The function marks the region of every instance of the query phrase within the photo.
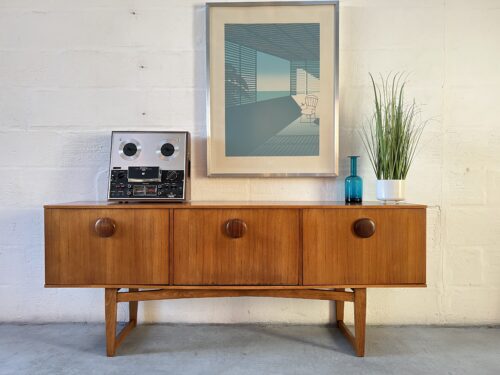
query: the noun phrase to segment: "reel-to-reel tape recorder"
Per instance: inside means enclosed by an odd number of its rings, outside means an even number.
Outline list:
[[[184,201],[188,199],[189,191],[188,181],[189,177],[189,132],[161,132],[117,131],[112,133],[108,194],[108,200],[119,201]]]

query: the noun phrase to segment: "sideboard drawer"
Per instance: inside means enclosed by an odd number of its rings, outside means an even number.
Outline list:
[[[45,254],[46,284],[51,285],[151,284],[168,284],[168,249],[169,211],[165,209],[121,209],[45,209],[45,238],[46,250]]]
[[[173,272],[175,285],[298,285],[300,239],[299,211],[294,209],[187,209],[174,210],[174,261]]]
[[[380,285],[403,284],[425,284],[426,213],[425,208],[412,209],[396,208],[364,209],[347,208],[343,209],[307,209],[303,211],[304,268],[303,281],[305,285],[359,285],[363,284]],[[375,231],[371,237],[365,238],[356,235],[354,225],[356,221],[365,218],[371,219],[375,225]]]

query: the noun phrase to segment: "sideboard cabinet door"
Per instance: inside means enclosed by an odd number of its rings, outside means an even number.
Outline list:
[[[46,285],[72,285],[135,284],[168,284],[168,249],[169,211],[160,209],[70,209],[45,209],[45,247]]]
[[[185,209],[174,210],[174,264],[173,269],[175,285],[298,285],[300,239],[300,226],[299,211],[294,209]]]
[[[376,209],[308,209],[303,212],[304,270],[303,279],[304,285],[358,285],[425,284],[426,213],[425,209],[386,208]]]

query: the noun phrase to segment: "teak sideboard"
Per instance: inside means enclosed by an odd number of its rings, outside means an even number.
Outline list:
[[[126,204],[99,202],[78,202],[45,206],[45,287],[80,287],[105,288],[105,310],[107,355],[112,356],[129,331],[137,324],[138,301],[166,299],[247,296],[315,299],[336,301],[337,325],[352,344],[358,356],[363,356],[365,351],[366,287],[426,287],[426,206],[410,204],[386,205],[376,203],[365,203],[361,205],[346,205],[341,202],[265,202],[200,202],[165,204],[160,203]],[[117,308],[118,302],[129,302],[129,322],[117,336],[116,332]],[[354,334],[344,325],[344,302],[354,302]]]

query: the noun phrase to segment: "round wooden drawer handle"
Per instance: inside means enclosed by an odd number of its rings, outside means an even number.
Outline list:
[[[231,219],[226,222],[225,227],[225,231],[226,235],[232,238],[239,238],[243,237],[247,230],[247,226],[245,222],[243,220],[237,219]]]
[[[353,228],[355,234],[359,237],[364,238],[368,238],[372,236],[375,232],[376,228],[375,223],[372,219],[366,218],[361,218],[363,219],[359,219],[354,223]]]
[[[116,226],[115,221],[109,218],[99,218],[96,222],[94,227],[95,231],[99,237],[111,237],[115,232]]]

